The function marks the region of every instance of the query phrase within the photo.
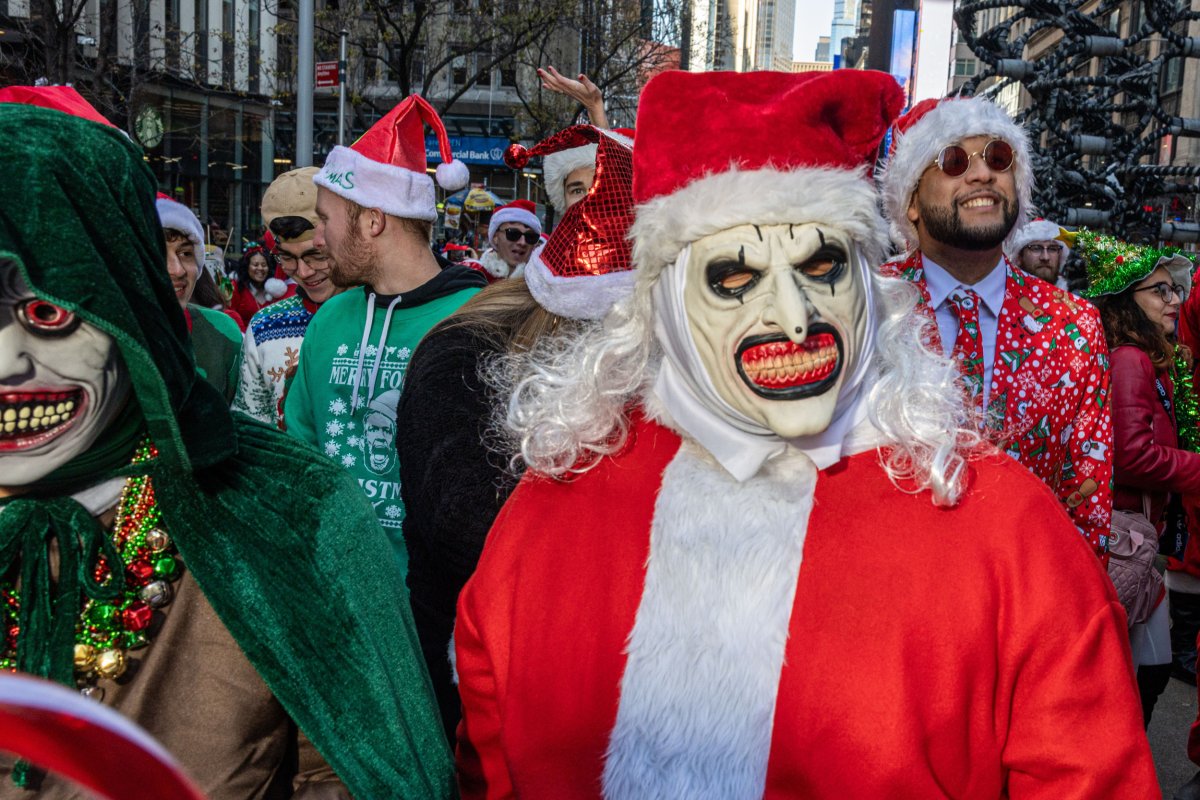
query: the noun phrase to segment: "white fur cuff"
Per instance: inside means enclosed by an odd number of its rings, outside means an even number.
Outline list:
[[[541,248],[526,263],[525,280],[535,299],[543,308],[562,317],[590,320],[602,319],[615,303],[632,294],[636,281],[636,270],[626,270],[598,275],[562,276],[552,274],[541,258]]]
[[[313,179],[316,184],[366,208],[378,208],[386,214],[401,218],[434,222],[437,217],[434,183],[427,173],[417,173],[407,169],[373,160],[348,147],[337,146],[331,152],[321,170]]]

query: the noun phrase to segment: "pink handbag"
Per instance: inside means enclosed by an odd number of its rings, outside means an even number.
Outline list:
[[[1108,574],[1126,611],[1130,625],[1146,622],[1152,612],[1163,588],[1163,576],[1153,567],[1158,550],[1159,531],[1148,519],[1148,514],[1129,511],[1113,510],[1108,553],[1109,553]],[[1148,511],[1148,499],[1143,495],[1143,508]]]

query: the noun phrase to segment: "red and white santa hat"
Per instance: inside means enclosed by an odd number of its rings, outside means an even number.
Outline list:
[[[322,169],[313,179],[314,183],[366,208],[377,208],[392,216],[433,222],[437,219],[436,198],[433,182],[427,173],[424,126],[428,125],[437,136],[442,163],[436,168],[437,184],[447,191],[457,191],[469,184],[469,170],[462,162],[454,159],[443,123],[431,105],[417,94],[404,99],[349,147],[337,146],[331,151]]]
[[[824,223],[844,229],[858,242],[868,260],[879,264],[886,245],[886,228],[878,211],[877,194],[869,175],[882,137],[902,106],[903,93],[893,76],[873,71],[841,70],[828,73],[691,73],[671,70],[652,78],[641,94],[637,119],[633,193],[637,208],[631,235],[634,239],[633,259],[643,280],[652,280],[691,243],[703,237],[741,224],[786,224],[800,221]],[[706,109],[703,136],[694,135],[696,108]]]
[[[895,123],[891,152],[881,178],[885,214],[889,218],[893,238],[898,245],[913,249],[918,241],[917,231],[906,215],[910,202],[924,171],[935,163],[942,148],[975,136],[988,136],[1004,140],[1012,147],[1015,155],[1013,169],[1018,195],[1019,211],[1017,221],[1007,240],[1012,242],[1031,215],[1033,179],[1030,145],[1024,128],[1015,122],[1003,108],[986,99],[973,97],[929,99],[917,104]]]
[[[544,245],[534,252],[526,265],[524,275],[529,289],[540,305],[557,315],[579,319],[599,319],[605,316],[614,303],[631,293],[635,282],[628,232],[633,219],[632,183],[633,179],[633,156],[630,139],[622,134],[588,125],[577,125],[561,131],[528,150],[518,145],[510,146],[504,160],[513,168],[523,168],[531,155],[544,155],[547,164],[553,154],[591,149],[593,154],[587,163],[596,167],[595,179],[587,195],[569,208]]]
[[[493,212],[489,223],[488,234],[489,241],[493,238],[500,225],[509,222],[513,222],[523,224],[541,234],[541,223],[536,214],[536,206],[529,200],[516,200],[496,208]]]

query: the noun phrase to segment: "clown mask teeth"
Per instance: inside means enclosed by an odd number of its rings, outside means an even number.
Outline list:
[[[7,449],[24,449],[40,445],[64,432],[77,417],[84,406],[84,393],[82,389],[52,391],[12,392],[0,394],[0,445]]]
[[[811,337],[799,344],[785,339],[753,345],[741,353],[741,365],[748,380],[754,384],[766,389],[788,389],[811,384],[827,379],[838,367],[838,349],[835,338],[829,334],[822,333]]]

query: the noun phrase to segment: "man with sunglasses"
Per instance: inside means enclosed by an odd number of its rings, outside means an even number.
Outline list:
[[[1026,224],[1023,229],[1013,235],[1006,250],[1011,261],[1024,272],[1035,276],[1062,289],[1068,289],[1067,283],[1061,272],[1069,255],[1070,250],[1066,243],[1058,238],[1063,231],[1055,222],[1039,218]]]
[[[906,254],[880,268],[914,282],[921,292],[921,309],[937,323],[926,333],[932,346],[960,363],[969,411],[987,437],[1046,483],[1059,497],[1077,527],[1099,555],[1106,551],[1111,517],[1112,434],[1108,395],[1108,351],[1097,311],[1089,303],[1011,265],[1003,250],[1022,236],[1031,207],[1033,175],[1027,134],[999,106],[981,98],[925,100],[896,122],[892,152],[882,179],[885,209],[895,240],[906,244]]]
[[[297,366],[301,344],[313,315],[326,300],[343,291],[330,281],[330,257],[314,244],[317,190],[312,180],[319,170],[311,166],[285,172],[272,182],[263,197],[261,214],[274,240],[274,252],[284,273],[297,284],[297,294],[260,309],[249,321],[243,342],[241,369],[233,408],[263,422],[283,428],[283,404],[287,386]]]
[[[525,265],[540,239],[541,223],[536,215],[534,204],[527,200],[517,200],[494,210],[488,229],[488,237],[491,247],[483,253],[478,263],[490,283],[509,277],[520,277],[523,273]]]

